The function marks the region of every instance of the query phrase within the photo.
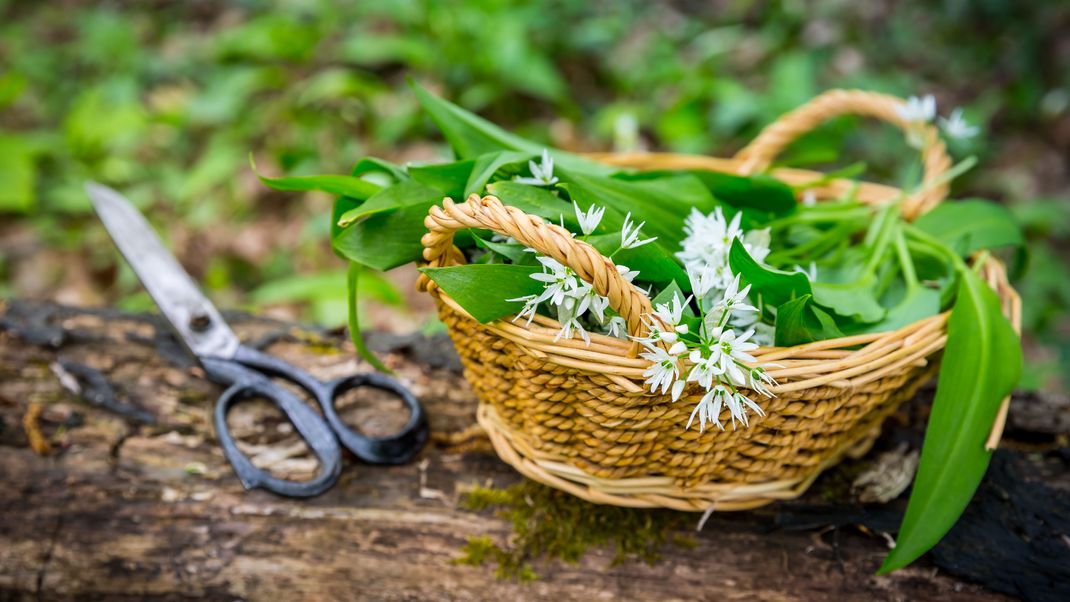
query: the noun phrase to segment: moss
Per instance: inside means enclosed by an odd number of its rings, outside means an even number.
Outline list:
[[[692,548],[696,541],[677,532],[679,527],[692,521],[694,517],[684,513],[665,510],[645,510],[593,504],[557,490],[526,480],[504,489],[477,487],[470,491],[462,501],[462,507],[472,511],[492,510],[511,523],[513,534],[503,547],[486,536],[472,537],[462,549],[463,554],[455,563],[479,566],[491,561],[497,565],[496,574],[499,578],[527,581],[536,577],[530,563],[535,560],[545,559],[576,563],[591,547],[613,547],[612,565],[638,560],[652,563],[660,558],[660,551],[666,544]]]

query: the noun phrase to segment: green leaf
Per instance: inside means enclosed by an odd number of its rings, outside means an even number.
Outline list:
[[[441,191],[443,197],[449,197],[458,201],[465,201],[465,187],[468,182],[476,160],[469,159],[464,161],[408,167],[408,174],[414,180]]]
[[[546,147],[511,133],[488,121],[437,96],[410,80],[410,84],[420,104],[440,130],[459,158],[466,159],[497,151],[519,151],[534,155],[540,154]],[[609,174],[617,170],[573,154],[554,149],[549,149],[556,165],[591,174]]]
[[[332,240],[334,249],[344,257],[370,267],[383,271],[418,260],[422,257],[423,246],[420,239],[427,231],[424,221],[431,206],[437,204],[439,200],[429,200],[422,204],[413,205],[372,215],[341,230]]]
[[[1022,354],[1019,340],[1008,320],[1002,315],[999,298],[973,270],[964,270],[961,276],[956,302],[948,322],[948,337],[917,473],[896,546],[888,555],[879,572],[886,573],[907,565],[939,542],[966,508],[986,470],[991,454],[984,445],[1003,398],[1011,393],[1021,374]]]
[[[755,210],[780,216],[793,212],[798,207],[792,187],[777,179],[766,175],[757,175],[748,177],[705,170],[693,170],[689,172],[704,183],[715,198],[738,208]]]
[[[353,168],[350,175],[375,183],[381,186],[388,186],[398,182],[408,180],[409,176],[403,168],[391,162],[374,157],[364,157]]]
[[[545,218],[557,224],[563,216],[567,228],[578,229],[578,225],[572,205],[549,191],[542,188],[510,181],[500,181],[492,183],[487,186],[487,191],[496,196],[506,205],[515,207],[529,214]]]
[[[471,174],[466,184],[463,197],[482,193],[487,184],[497,171],[503,167],[512,164],[522,164],[531,159],[534,155],[527,153],[511,151],[484,154],[476,158]]]
[[[394,373],[366,346],[360,325],[358,307],[359,277],[363,269],[360,265],[354,262],[349,262],[347,277],[347,287],[348,327],[350,336],[358,354],[378,370],[390,374]]]
[[[330,225],[330,239],[333,245],[334,241],[340,236],[344,229],[338,224],[343,214],[360,205],[361,201],[350,197],[342,196],[337,196],[333,204]]]
[[[34,191],[37,173],[34,160],[36,152],[32,145],[27,143],[21,137],[0,135],[0,212],[26,212],[33,208],[35,198]]]
[[[733,272],[740,275],[741,285],[751,284],[753,294],[760,295],[763,302],[775,306],[779,306],[790,301],[813,293],[809,279],[805,274],[798,272],[787,272],[763,266],[755,261],[749,254],[739,239],[734,239],[729,255],[729,260]]]
[[[642,232],[646,237],[657,236],[658,244],[669,253],[678,249],[684,236],[683,227],[684,220],[693,207],[705,213],[713,211],[716,203],[706,187],[694,176],[683,175],[647,180],[630,180],[576,173],[566,170],[557,170],[567,192],[584,210],[592,204],[613,208],[621,218],[612,219],[608,214],[602,219],[607,229],[618,231],[623,224],[623,216],[630,211],[635,222],[646,222]]]
[[[338,224],[345,227],[364,217],[384,212],[415,206],[427,207],[442,200],[442,192],[411,180],[402,182],[380,190],[369,198],[362,204],[344,213],[339,219]]]
[[[420,271],[426,274],[452,298],[477,320],[484,323],[506,316],[518,313],[523,308],[523,303],[505,301],[509,299],[539,293],[543,290],[542,283],[530,278],[531,274],[542,271],[540,266],[524,266],[500,264],[469,264],[465,265],[440,268],[421,268]]]
[[[527,256],[532,256],[533,254],[526,251],[524,245],[495,242],[484,238],[474,233],[473,232],[472,236],[478,246],[507,258],[515,264],[519,263]]]
[[[1003,206],[987,201],[975,199],[953,202],[946,202],[918,218],[914,223],[915,227],[929,234],[964,256],[981,249],[993,249],[1005,246],[1020,246],[1024,244],[1024,240],[1011,212]]]
[[[782,304],[778,306],[775,327],[775,345],[780,346],[793,346],[843,336],[837,327],[832,317],[814,304],[810,294],[805,295]]]
[[[358,177],[341,175],[288,176],[273,178],[257,174],[261,182],[270,188],[281,191],[318,191],[347,196],[357,199],[366,200],[382,188],[378,185]],[[256,167],[250,154],[250,161],[252,169],[256,174]]]
[[[907,292],[901,301],[889,310],[883,320],[875,324],[869,325],[858,331],[852,331],[852,334],[874,332],[890,332],[939,313],[941,306],[941,290],[919,286]]]
[[[621,237],[619,233],[610,233],[587,236],[584,241],[593,246],[606,257],[612,256],[613,262],[618,266],[622,265],[640,272],[637,280],[658,284],[673,282],[683,290],[690,291],[690,281],[677,259],[664,251],[661,247],[654,243],[631,249],[620,249]]]
[[[862,322],[871,323],[879,321],[884,318],[887,312],[880,304],[873,294],[877,283],[874,274],[867,274],[859,280],[842,284],[838,283],[812,282],[811,286],[815,302],[843,317],[856,319]]]

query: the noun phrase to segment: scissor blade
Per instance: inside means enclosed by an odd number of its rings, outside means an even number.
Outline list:
[[[87,183],[85,188],[97,213],[111,237],[150,295],[170,322],[178,336],[195,356],[232,359],[239,345],[238,338],[223,320],[217,309],[199,290],[195,283],[166,248],[141,213],[117,191],[99,184]]]

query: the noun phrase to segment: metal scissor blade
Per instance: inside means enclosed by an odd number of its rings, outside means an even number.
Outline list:
[[[199,290],[195,283],[166,248],[141,213],[118,192],[105,186],[90,182],[84,186],[97,213],[113,240],[163,314],[168,318],[178,336],[195,356],[228,359],[233,357],[239,345],[238,338],[224,321],[216,308]]]

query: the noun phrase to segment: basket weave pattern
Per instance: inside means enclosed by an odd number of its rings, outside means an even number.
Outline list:
[[[644,389],[642,373],[649,363],[638,357],[636,343],[594,334],[589,345],[579,340],[553,341],[560,324],[540,315],[529,325],[502,320],[480,325],[426,277],[421,277],[419,286],[436,297],[440,313],[464,365],[467,378],[481,402],[478,417],[500,456],[527,476],[595,502],[638,507],[669,507],[683,510],[744,509],[800,495],[823,469],[848,455],[866,451],[878,432],[881,422],[936,373],[938,356],[946,340],[946,312],[892,332],[852,336],[788,348],[763,348],[754,353],[759,362],[777,365],[768,371],[778,382],[772,399],[758,397],[766,416],[753,416],[749,428],[685,430],[688,417],[704,392],[692,384],[678,402]],[[472,196],[463,204],[447,199],[428,213],[424,258],[433,267],[462,264],[465,258],[453,244],[453,233],[466,228],[487,229],[513,238],[567,265],[594,287],[627,322],[630,334],[644,335],[642,317],[651,312],[650,299],[620,275],[611,261],[561,228],[502,204],[497,198]],[[700,168],[733,173],[750,173],[767,168],[775,155],[794,138],[829,117],[848,112],[877,117],[906,128],[895,112],[900,100],[867,92],[829,92],[773,124],[733,159],[656,154],[595,156],[602,162],[641,169]],[[951,163],[934,130],[922,130],[925,181],[936,181]],[[1000,263],[989,258],[981,268],[1017,327],[1018,300]],[[939,183],[903,200],[904,216],[913,218],[940,202],[947,188]],[[897,189],[865,183],[856,189],[860,200],[875,204],[901,195]],[[772,174],[792,183],[815,182],[821,174],[799,170],[772,170]],[[849,184],[834,180],[814,189],[819,199],[839,196]],[[721,422],[731,422],[725,409]]]

